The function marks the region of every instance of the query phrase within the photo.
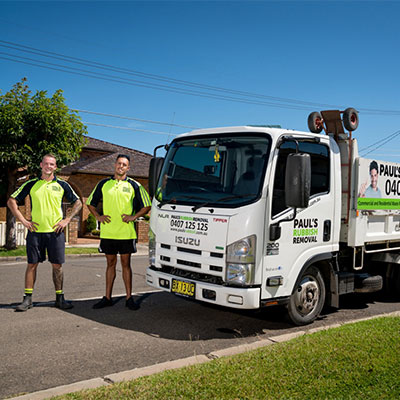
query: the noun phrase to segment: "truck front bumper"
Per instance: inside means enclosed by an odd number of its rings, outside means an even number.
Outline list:
[[[217,285],[208,283],[175,277],[148,267],[146,273],[146,282],[149,286],[169,292],[172,292],[172,280],[174,279],[195,284],[194,296],[185,296],[197,300],[232,308],[243,309],[258,309],[260,306],[260,288],[241,288]]]

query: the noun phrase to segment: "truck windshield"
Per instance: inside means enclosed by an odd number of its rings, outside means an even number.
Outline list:
[[[221,136],[205,136],[187,139],[183,138],[173,141],[168,151],[160,176],[155,196],[161,204],[172,203],[193,205],[198,207],[205,206],[234,207],[255,201],[261,194],[263,179],[270,148],[271,138],[265,134],[249,133],[236,135],[232,134]]]

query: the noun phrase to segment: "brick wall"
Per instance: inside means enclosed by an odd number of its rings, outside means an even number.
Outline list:
[[[68,226],[68,243],[71,244],[75,244],[77,243],[78,235],[78,229],[79,217],[77,216],[73,218]]]
[[[148,242],[149,222],[140,220],[135,223],[135,227],[137,235],[138,243],[148,243]]]

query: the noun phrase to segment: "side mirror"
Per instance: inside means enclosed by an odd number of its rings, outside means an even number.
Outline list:
[[[285,202],[288,207],[299,208],[304,208],[308,207],[311,187],[311,160],[309,154],[299,153],[288,154],[286,166],[285,181]]]
[[[157,185],[161,171],[164,162],[164,158],[162,157],[154,157],[150,160],[149,175],[149,193],[151,198],[154,197],[157,187]]]

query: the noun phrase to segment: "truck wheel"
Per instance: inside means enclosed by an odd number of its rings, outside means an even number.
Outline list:
[[[353,108],[347,108],[343,113],[343,124],[345,128],[349,131],[353,131],[357,129],[359,123],[358,112]]]
[[[313,112],[309,115],[308,120],[308,126],[309,130],[313,133],[320,133],[323,129],[323,123],[321,114],[318,112]]]
[[[379,275],[371,276],[368,274],[361,274],[355,276],[355,285],[354,292],[359,293],[369,293],[376,292],[381,290],[383,286],[383,281],[382,276]]]
[[[316,267],[309,267],[303,274],[297,287],[291,295],[287,308],[290,321],[294,324],[299,326],[308,324],[314,321],[319,315],[323,307],[325,300],[325,286],[324,281],[320,272]]]

